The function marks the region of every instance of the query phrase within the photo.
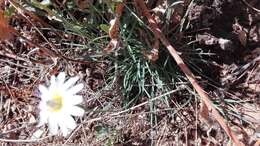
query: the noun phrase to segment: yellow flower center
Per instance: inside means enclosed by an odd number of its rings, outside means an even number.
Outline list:
[[[52,99],[48,101],[47,100],[47,104],[48,106],[50,111],[53,112],[58,112],[62,109],[63,103],[63,98],[60,94],[56,93],[54,95],[53,93]]]

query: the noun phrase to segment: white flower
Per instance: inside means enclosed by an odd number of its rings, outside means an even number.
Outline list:
[[[64,136],[67,136],[72,130],[76,128],[76,123],[72,116],[83,116],[84,112],[84,110],[76,105],[81,103],[83,100],[82,96],[75,94],[77,93],[83,88],[83,84],[79,84],[75,85],[75,84],[79,78],[77,77],[73,77],[65,81],[65,74],[66,73],[62,72],[56,77],[51,75],[51,80],[50,85],[48,88],[42,85],[38,86],[41,93],[41,100],[39,105],[40,111],[40,121],[39,126],[44,125],[42,124],[48,123],[49,128],[51,134],[56,134],[59,132],[59,128]]]

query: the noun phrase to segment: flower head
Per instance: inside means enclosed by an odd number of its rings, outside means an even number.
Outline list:
[[[40,122],[39,124],[40,126],[46,123],[48,123],[49,128],[51,134],[57,134],[60,129],[63,135],[63,136],[67,136],[72,130],[76,128],[76,123],[72,116],[83,116],[84,112],[84,110],[76,105],[81,103],[83,100],[82,96],[76,95],[83,87],[83,83],[74,85],[78,80],[80,78],[76,77],[69,78],[66,82],[65,78],[65,74],[66,73],[62,72],[56,77],[51,75],[51,80],[49,88],[42,85],[38,86],[41,93],[41,100],[39,105],[40,111]]]

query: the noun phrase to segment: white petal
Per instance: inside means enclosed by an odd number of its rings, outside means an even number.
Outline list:
[[[41,111],[40,114],[40,120],[38,125],[37,126],[39,127],[45,124],[46,122],[47,124],[48,116],[48,115],[46,111]]]
[[[57,80],[59,86],[63,85],[63,84],[65,80],[65,73],[64,72],[60,72],[57,78],[58,82]]]
[[[65,137],[70,133],[68,128],[66,127],[64,123],[62,123],[62,126],[60,128],[63,136]]]
[[[65,112],[62,116],[61,114],[60,117],[58,119],[58,123],[63,136],[66,137],[68,134],[68,130],[65,123],[66,119],[66,115],[65,117],[64,114],[66,114]]]
[[[75,120],[70,116],[69,115],[66,119],[66,123],[65,121],[66,125],[66,127],[67,127],[72,130],[74,130],[76,127],[77,126]]]
[[[53,115],[49,117],[49,122],[48,120],[49,123],[48,124],[50,131],[50,133],[56,135],[58,132],[58,124],[56,118],[58,118]]]
[[[64,95],[64,100],[65,104],[64,102],[65,106],[70,105],[75,105],[79,104],[83,102],[83,97],[80,95],[76,95],[70,96],[72,95]]]
[[[63,86],[64,90],[66,90],[73,85],[79,80],[79,77],[75,76],[77,77],[73,77],[69,79],[69,80],[65,82]]]
[[[45,101],[50,99],[50,94],[48,93],[50,93],[48,89],[44,86],[43,85],[39,85],[39,89],[41,93],[40,98],[41,96],[41,100]]]
[[[56,84],[56,78],[53,74],[51,77],[51,85],[54,84]]]
[[[82,117],[83,116],[85,111],[83,111],[85,110],[77,106],[72,106],[67,108],[68,111],[67,112],[72,115],[74,116],[78,116]]]
[[[60,120],[60,129],[61,131],[63,136],[66,137],[71,131],[66,125],[66,124],[63,119],[61,122]]]
[[[48,89],[43,85],[39,85],[39,91],[42,93],[40,94],[48,93]]]
[[[46,103],[45,101],[41,101],[39,104],[39,109],[42,111],[46,111],[47,110]]]
[[[55,76],[51,76],[51,82],[49,88],[49,92],[52,93],[53,93],[54,89],[55,91],[57,87],[56,78]]]
[[[73,118],[69,115],[64,115],[66,116],[62,115],[64,116],[59,118],[60,119],[59,122],[60,128],[63,135],[65,137],[73,130],[75,129],[77,125],[76,124],[76,123]]]
[[[82,90],[84,86],[81,82],[81,84],[78,84],[70,88],[67,92],[68,95],[73,95],[77,93],[81,90]]]

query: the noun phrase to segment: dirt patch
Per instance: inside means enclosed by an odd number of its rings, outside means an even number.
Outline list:
[[[199,101],[196,94],[183,77],[177,79],[178,83],[166,87],[177,87],[176,91],[163,98],[150,103],[151,97],[143,94],[135,101],[132,107],[125,106],[125,98],[122,91],[125,74],[116,71],[123,66],[119,66],[121,62],[112,63],[116,59],[120,60],[128,48],[125,46],[134,44],[136,48],[130,48],[130,57],[136,59],[133,53],[134,49],[143,47],[152,48],[156,57],[148,63],[160,68],[169,55],[151,36],[150,31],[140,22],[122,24],[121,35],[129,35],[122,43],[121,50],[112,55],[104,54],[100,48],[105,48],[108,41],[105,36],[106,25],[95,27],[88,29],[70,21],[64,26],[58,21],[53,21],[43,15],[30,12],[23,15],[18,13],[8,20],[10,25],[27,39],[26,42],[22,36],[12,36],[10,40],[0,42],[0,130],[0,142],[8,144],[23,142],[24,139],[33,144],[44,144],[86,143],[92,145],[192,145],[200,144],[205,145],[229,145],[228,137],[217,123],[212,119],[208,123],[199,118]],[[176,3],[169,1],[147,1],[153,15],[167,37],[176,47],[185,61],[193,71],[210,96],[223,116],[229,121],[230,127],[234,130],[241,141],[246,144],[254,144],[259,134],[259,118],[253,118],[259,116],[260,92],[260,37],[260,2],[256,0],[247,1],[243,0],[211,0],[207,1],[187,1]],[[48,127],[36,127],[38,116],[39,93],[38,88],[39,84],[46,84],[51,75],[55,75],[64,70],[70,76],[78,75],[85,86],[81,94],[84,95],[84,102],[81,106],[87,110],[83,118],[75,118],[79,125],[69,137],[48,137]],[[68,8],[71,13],[63,12],[63,16],[70,16],[84,24],[86,19],[107,21],[111,19],[112,12],[89,13],[91,2],[95,9],[100,8],[97,1],[91,1],[79,7],[79,0],[75,3],[80,9],[67,7],[66,3],[62,4],[56,1],[52,7],[61,9]],[[164,93],[163,87],[167,86],[156,80],[149,84],[158,84],[152,88],[144,88],[151,85],[144,84],[143,88],[157,91],[155,97]],[[133,4],[129,2],[128,12],[132,11],[142,19],[140,12],[136,12]],[[141,87],[134,84],[131,95],[138,95]],[[141,27],[135,33],[134,28],[129,32],[123,29],[130,25]],[[11,6],[9,2],[0,5],[4,11]],[[131,40],[137,38],[147,45],[141,45]],[[145,76],[145,81],[152,81],[152,76]],[[141,59],[149,61],[149,49],[147,55]],[[39,141],[33,141],[33,137],[44,138]],[[165,66],[173,69],[174,63],[172,59],[171,65]],[[101,36],[89,40],[93,34]],[[127,65],[141,63],[139,62],[127,62]],[[71,25],[75,26],[69,31],[65,30]],[[112,76],[111,72],[118,75]],[[129,100],[137,98],[133,96]],[[134,72],[128,76],[133,76]],[[170,81],[175,83],[175,79]],[[175,75],[181,76],[181,73]],[[135,36],[130,39],[131,35]]]

